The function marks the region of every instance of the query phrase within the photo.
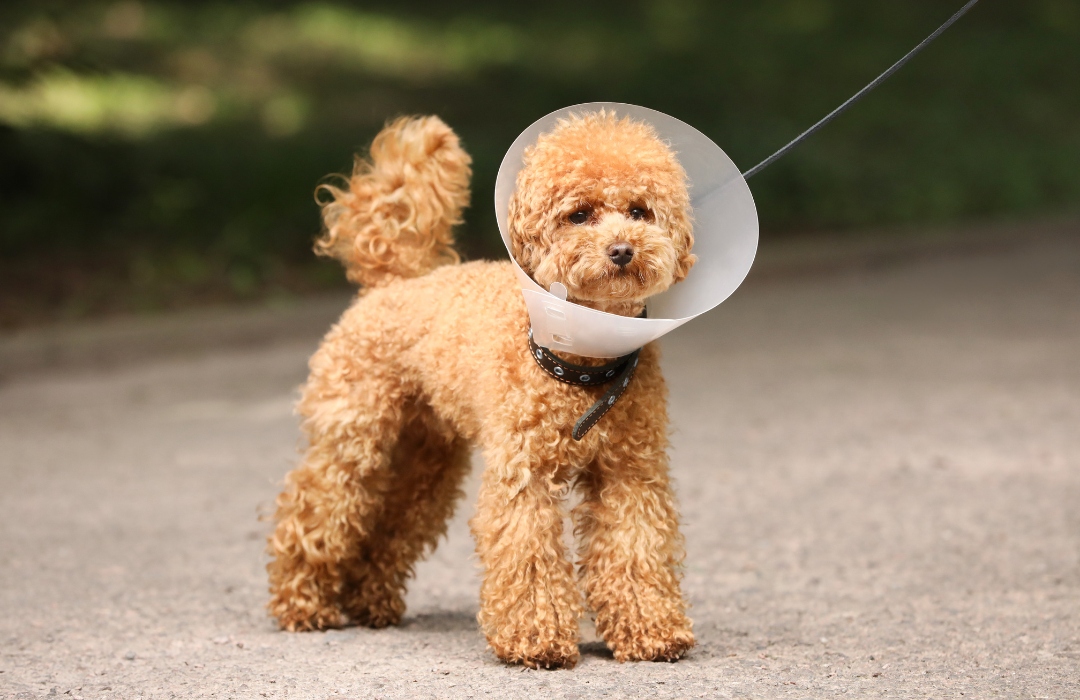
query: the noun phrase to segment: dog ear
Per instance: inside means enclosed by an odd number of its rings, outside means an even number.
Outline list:
[[[677,257],[676,268],[674,275],[673,283],[683,281],[697,260],[697,256],[691,252],[694,244],[694,238],[691,217],[685,209],[679,211],[672,216],[671,223],[669,228],[675,248]]]
[[[542,246],[538,245],[542,235],[542,230],[545,225],[542,207],[535,206],[536,202],[530,202],[527,194],[522,194],[521,179],[520,177],[518,190],[511,197],[508,214],[508,228],[511,246],[511,254],[525,272],[532,275],[539,263],[538,254]]]

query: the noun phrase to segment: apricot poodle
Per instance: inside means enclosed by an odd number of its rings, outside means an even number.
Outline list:
[[[578,441],[570,435],[575,422],[605,391],[604,386],[577,386],[554,380],[533,358],[529,343],[529,317],[510,262],[458,262],[450,234],[469,198],[470,160],[455,134],[436,117],[398,119],[380,132],[346,184],[323,187],[326,231],[316,251],[340,259],[361,292],[310,360],[310,375],[297,406],[308,445],[301,464],[286,477],[269,546],[270,612],[286,630],[313,630],[353,624],[382,628],[402,619],[406,584],[418,559],[434,549],[458,500],[473,444],[481,450],[486,465],[475,516],[470,523],[484,572],[478,623],[498,658],[532,667],[571,667],[578,661],[579,619],[587,609],[595,616],[596,628],[618,660],[676,660],[695,643],[680,586],[682,542],[668,471],[666,393],[655,344],[644,347],[628,389],[591,431]],[[566,286],[571,301],[617,314],[638,316],[646,299],[684,278],[695,260],[686,173],[649,125],[597,111],[565,119],[527,151],[508,214],[514,257],[544,289],[557,280]],[[575,487],[582,498],[571,514],[578,549],[576,574],[563,537],[566,495]],[[610,360],[563,356],[569,362],[594,366]]]

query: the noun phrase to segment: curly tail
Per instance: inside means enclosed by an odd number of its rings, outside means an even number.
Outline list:
[[[459,256],[453,248],[452,226],[461,223],[461,210],[468,205],[471,157],[462,149],[455,133],[436,116],[410,118],[402,117],[387,125],[374,139],[370,148],[370,160],[357,157],[352,175],[341,188],[326,183],[317,189],[317,195],[328,193],[330,198],[321,204],[325,231],[315,244],[315,253],[336,258],[343,263],[349,280],[366,287],[378,286],[394,279],[422,276],[438,266],[458,262]]]

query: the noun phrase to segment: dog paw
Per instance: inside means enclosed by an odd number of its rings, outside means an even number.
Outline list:
[[[478,620],[490,647],[501,660],[508,663],[519,663],[534,669],[574,668],[580,657],[578,643],[580,635],[578,622],[581,615],[581,606],[572,596],[573,590],[568,587],[553,595],[545,595],[535,590],[511,597],[509,601],[489,598],[483,601]],[[545,605],[536,605],[538,597]]]
[[[558,639],[544,644],[530,643],[526,642],[520,643],[515,640],[509,640],[502,642],[495,640],[488,640],[499,659],[507,663],[518,663],[533,669],[572,669],[580,659],[580,655],[576,639]]]
[[[683,617],[666,623],[655,623],[639,625],[623,625],[604,636],[617,661],[676,661],[696,644],[689,619]]]
[[[281,629],[292,632],[300,632],[322,630],[344,627],[345,620],[338,608],[317,607],[308,605],[300,606],[291,605],[284,602],[276,601],[270,605],[271,615],[277,619]]]

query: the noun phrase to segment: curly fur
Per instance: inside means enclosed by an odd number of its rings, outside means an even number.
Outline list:
[[[470,523],[484,572],[478,622],[498,658],[535,667],[571,667],[578,661],[578,620],[587,608],[617,660],[675,660],[695,644],[678,575],[683,554],[677,511],[668,476],[666,393],[655,344],[644,347],[633,383],[604,419],[579,442],[569,435],[574,422],[606,389],[556,383],[531,359],[527,343],[528,315],[511,265],[503,261],[439,266],[450,259],[450,231],[467,199],[468,157],[444,123],[432,117],[396,121],[375,139],[371,165],[360,164],[347,189],[328,189],[335,199],[324,207],[328,232],[318,247],[344,259],[351,278],[369,286],[327,335],[314,356],[298,408],[308,445],[302,464],[287,476],[269,545],[270,611],[285,630],[310,630],[352,624],[380,627],[401,621],[406,583],[417,561],[436,546],[458,499],[471,445],[480,447],[486,464],[476,514]],[[646,126],[600,113],[570,119],[530,150],[514,199],[511,219],[515,254],[537,278],[562,281],[582,303],[632,313],[650,295],[683,278],[694,260],[685,175],[670,150]],[[578,544],[576,573],[562,536],[567,488],[577,487],[583,499],[572,514]],[[603,250],[615,238],[635,245],[633,268],[619,270]],[[566,218],[586,203],[592,212],[587,222],[575,225]],[[648,216],[630,217],[627,207],[647,208]]]
[[[513,253],[520,265],[546,290],[556,280],[566,285],[571,301],[610,312],[634,315],[640,312],[642,300],[685,278],[695,260],[686,175],[673,154],[648,124],[616,119],[614,114],[603,111],[561,120],[556,130],[543,136],[528,150],[510,203],[509,224]],[[635,254],[629,266],[621,270],[612,265],[605,251],[618,240],[632,244]],[[573,225],[566,217],[578,210],[588,210],[591,226]],[[628,220],[626,213],[636,205],[645,209],[649,215],[640,221]]]
[[[349,281],[368,287],[401,277],[418,277],[440,265],[459,262],[459,257],[453,248],[452,227],[461,222],[461,211],[468,203],[471,158],[460,146],[457,136],[437,117],[415,119],[399,118],[378,134],[370,147],[370,160],[356,159],[352,176],[344,189],[326,183],[317,191],[332,196],[322,207],[327,232],[315,244],[316,253],[338,258],[345,265]]]

